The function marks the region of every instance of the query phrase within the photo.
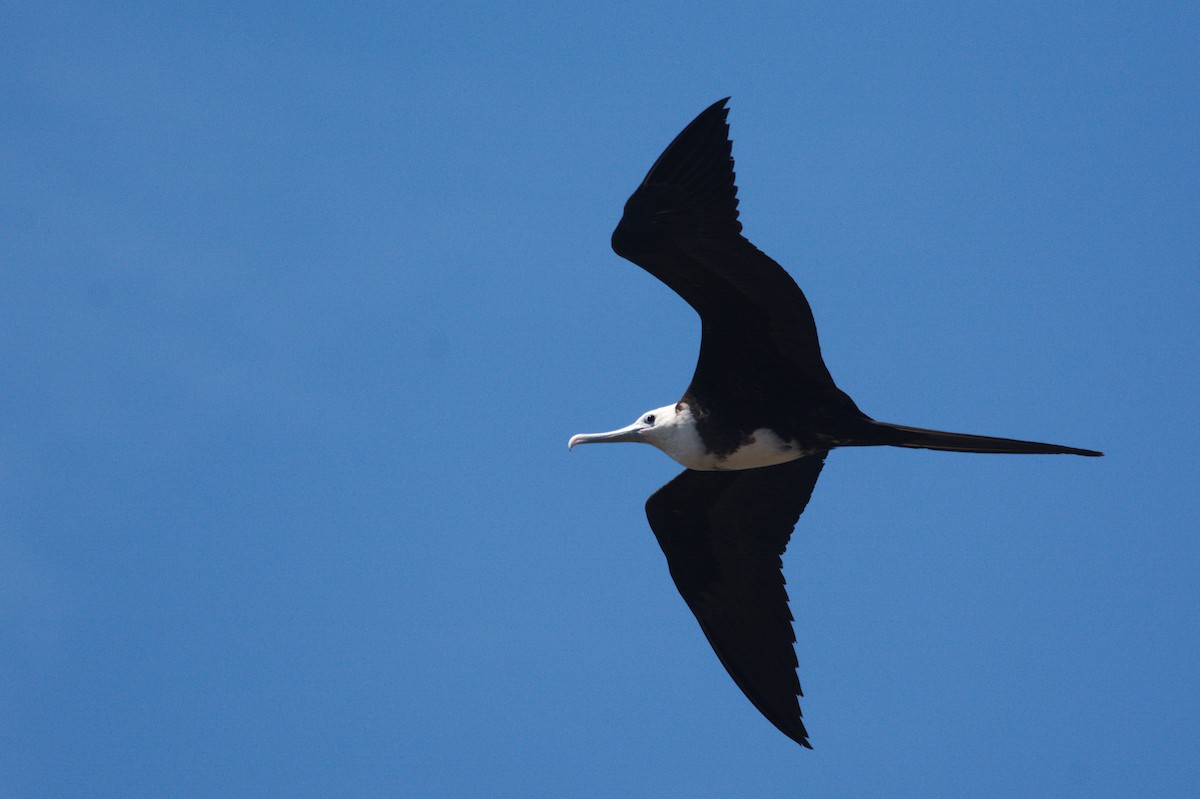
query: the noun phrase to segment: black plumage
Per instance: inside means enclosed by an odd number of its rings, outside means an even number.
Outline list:
[[[812,311],[803,293],[785,270],[742,236],[725,99],[710,106],[683,130],[656,161],[629,200],[612,237],[612,249],[667,284],[697,311],[703,324],[700,351],[692,381],[675,409],[689,411],[704,449],[718,464],[768,430],[799,457],[781,464],[724,471],[686,470],[648,499],[645,511],[679,590],[729,674],[761,713],[794,741],[809,747],[797,697],[800,693],[792,627],[780,561],[793,528],[809,500],[829,450],[842,446],[884,445],[969,452],[1098,455],[1102,453],[1058,445],[924,429],[875,421],[837,387],[822,357]],[[581,440],[641,440],[637,424],[613,434],[576,437]],[[666,445],[644,438],[676,457]],[[642,420],[653,429],[653,414]]]

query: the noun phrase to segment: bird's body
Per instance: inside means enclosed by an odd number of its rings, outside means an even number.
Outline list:
[[[809,746],[796,697],[800,694],[789,612],[779,558],[817,480],[826,454],[835,447],[882,445],[969,452],[1101,454],[1064,446],[916,428],[875,421],[835,385],[821,356],[814,319],[805,296],[787,272],[741,235],[725,98],[701,113],[664,151],[630,199],[612,238],[613,249],[666,283],[700,314],[702,325],[700,354],[691,384],[679,402],[646,412],[630,426],[606,433],[575,435],[568,444],[628,441],[653,444],[687,469],[650,498],[646,514],[666,556],[673,579],[730,675],[760,711],[794,741]]]
[[[712,439],[706,440],[702,433],[704,426],[692,409],[693,401],[682,400],[676,404],[649,411],[629,427],[603,434],[582,434],[571,438],[570,444],[628,441],[652,444],[683,466],[696,471],[735,471],[776,465],[824,450],[803,447],[794,439],[783,439],[775,430],[765,427],[756,427],[739,434],[735,447],[715,447]]]

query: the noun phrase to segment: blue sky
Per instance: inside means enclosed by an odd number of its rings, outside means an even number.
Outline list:
[[[814,4],[354,4],[83,5],[12,3],[0,11],[0,468],[0,796],[1166,796],[1195,792],[1200,624],[1196,411],[1200,244],[1200,16],[1194,4]],[[680,395],[694,366],[699,326],[690,308],[607,246],[624,201],[663,147],[702,108],[728,94],[746,235],[794,274],[813,306],[832,374],[867,413],[887,421],[1104,449],[1106,458],[968,456],[881,448],[833,453],[785,559],[813,751],[803,751],[763,721],[727,677],[673,587],[641,506],[678,468],[650,447],[565,448],[571,433],[614,428]]]

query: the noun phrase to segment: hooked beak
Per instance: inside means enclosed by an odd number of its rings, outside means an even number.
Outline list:
[[[626,427],[609,432],[588,434],[578,434],[571,437],[568,443],[568,448],[571,449],[578,444],[628,442],[642,442],[642,426],[638,422]]]

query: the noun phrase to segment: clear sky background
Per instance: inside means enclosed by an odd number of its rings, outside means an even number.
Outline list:
[[[325,796],[1182,796],[1198,790],[1200,586],[1198,431],[1200,263],[1200,13],[1194,3],[961,4],[627,3],[208,4],[5,4],[0,12],[0,797]],[[1104,449],[1106,459],[961,455],[878,448],[833,453],[785,559],[813,752],[800,749],[764,721],[728,679],[675,590],[643,514],[643,500],[679,469],[651,447],[565,448],[571,433],[611,429],[680,396],[692,372],[700,329],[690,308],[608,247],[624,201],[664,146],[701,109],[728,94],[746,235],[790,270],[811,300],[832,374],[868,414],[888,421]]]

